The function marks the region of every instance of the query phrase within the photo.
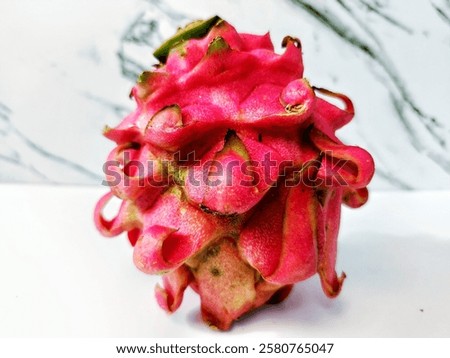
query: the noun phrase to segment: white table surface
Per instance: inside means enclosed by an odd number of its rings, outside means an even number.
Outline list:
[[[0,337],[223,337],[224,333],[214,331],[202,324],[199,313],[199,301],[189,288],[179,310],[170,316],[157,307],[152,288],[160,278],[143,274],[133,266],[131,248],[124,236],[113,239],[102,238],[92,223],[92,212],[96,201],[106,189],[102,187],[61,187],[2,184],[0,188],[0,288]],[[317,277],[298,284],[289,298],[281,304],[265,308],[238,322],[226,336],[289,337],[450,337],[450,192],[374,192],[366,206],[357,210],[344,209],[338,256],[338,271],[344,270],[348,276],[341,294],[335,301],[323,296]]]

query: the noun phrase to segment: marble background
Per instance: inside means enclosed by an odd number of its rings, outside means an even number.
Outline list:
[[[371,189],[450,189],[450,0],[244,0],[233,1],[215,0],[58,0],[1,0],[0,8],[0,182],[7,182],[101,185],[102,165],[113,144],[101,136],[103,125],[115,126],[135,105],[127,97],[138,73],[156,63],[151,51],[180,26],[192,20],[217,14],[234,25],[239,31],[263,34],[269,30],[279,52],[282,38],[287,34],[301,38],[304,53],[305,75],[314,85],[345,93],[354,101],[357,113],[351,125],[339,132],[345,142],[366,147],[374,156],[378,170]]]

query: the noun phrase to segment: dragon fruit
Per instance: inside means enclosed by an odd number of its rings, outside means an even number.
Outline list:
[[[267,303],[276,303],[286,299],[294,284],[318,273],[323,290],[328,297],[338,296],[346,274],[337,275],[335,268],[341,203],[355,208],[364,204],[368,197],[367,186],[374,172],[374,163],[369,153],[359,147],[345,145],[335,136],[335,131],[349,122],[355,113],[352,103],[346,96],[313,86],[304,78],[300,40],[288,36],[283,40],[284,54],[275,54],[269,34],[262,36],[238,33],[230,24],[218,17],[195,22],[180,30],[153,53],[160,62],[153,70],[142,73],[130,94],[138,108],[114,128],[105,128],[104,136],[117,143],[103,168],[111,191],[100,199],[95,209],[95,223],[101,234],[110,237],[126,231],[134,250],[134,264],[145,273],[162,275],[162,284],[155,288],[157,303],[168,312],[175,312],[182,302],[184,290],[189,286],[200,295],[202,318],[210,325],[222,330],[228,330],[234,321],[246,313]],[[113,195],[123,200],[118,214],[110,221],[101,213]],[[343,104],[339,107],[326,101],[327,96]]]

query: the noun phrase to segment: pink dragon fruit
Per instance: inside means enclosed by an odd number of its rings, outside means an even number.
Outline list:
[[[268,34],[261,36],[237,33],[232,26],[218,17],[188,25],[153,53],[160,62],[152,71],[142,73],[131,93],[138,107],[115,128],[106,128],[104,135],[118,144],[103,167],[111,191],[99,200],[95,210],[96,226],[104,236],[115,236],[125,231],[134,249],[134,263],[143,272],[162,275],[162,286],[156,286],[156,299],[163,309],[172,313],[180,306],[185,289],[189,286],[200,295],[202,317],[209,324],[223,330],[229,329],[233,321],[247,312],[265,304],[279,302],[286,298],[294,284],[318,273],[325,293],[328,297],[338,296],[346,274],[337,275],[335,269],[341,202],[353,208],[363,205],[368,199],[367,186],[374,172],[374,164],[370,155],[360,147],[344,145],[335,135],[335,131],[350,121],[354,114],[352,102],[344,95],[313,86],[303,77],[303,67],[300,40],[290,37],[283,39],[284,54],[276,54]],[[122,204],[116,217],[107,221],[101,212],[111,196],[121,198]],[[342,109],[322,99],[328,95],[342,102]]]

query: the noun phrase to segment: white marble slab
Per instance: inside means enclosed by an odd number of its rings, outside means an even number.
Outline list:
[[[124,235],[114,239],[102,238],[92,223],[92,208],[104,190],[90,187],[62,187],[1,184],[0,189],[0,216],[3,223],[0,227],[0,337],[205,337],[215,339],[224,338],[224,334],[211,330],[200,321],[198,297],[188,289],[180,310],[168,317],[155,302],[153,288],[159,277],[142,274],[132,263],[132,249]],[[326,298],[316,277],[298,284],[285,302],[259,311],[238,322],[226,336],[262,338],[269,337],[450,337],[450,284],[450,191],[420,192],[375,192],[366,206],[357,210],[344,209],[339,244],[337,269],[346,271],[347,277],[341,295],[333,300]]]
[[[298,36],[302,40],[307,78],[315,85],[346,93],[354,100],[357,112],[354,122],[340,134],[346,142],[366,147],[373,153],[377,166],[377,173],[371,188],[434,189],[450,188],[450,119],[449,115],[450,71],[450,0],[330,0],[322,1],[302,0],[264,1],[182,0],[154,1],[135,0],[97,1],[3,0],[0,5],[0,180],[4,182],[81,183],[98,185],[103,177],[102,164],[113,145],[100,135],[104,124],[115,125],[134,105],[127,96],[137,74],[154,63],[151,54],[153,49],[179,26],[192,20],[218,14],[233,24],[241,31],[259,33],[270,31],[274,42],[278,45],[286,34]]]

